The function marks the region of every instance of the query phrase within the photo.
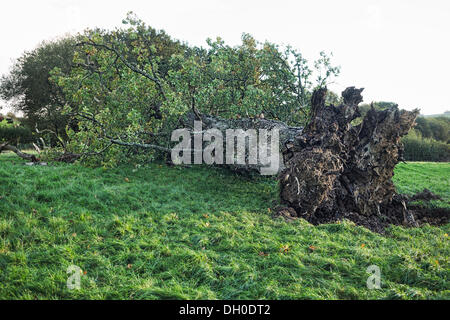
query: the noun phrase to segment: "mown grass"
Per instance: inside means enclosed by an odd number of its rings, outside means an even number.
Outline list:
[[[450,298],[449,277],[449,226],[410,229],[391,227],[384,236],[346,222],[314,227],[302,219],[288,224],[280,219],[272,219],[268,210],[277,200],[277,187],[274,179],[264,178],[249,179],[224,170],[198,166],[191,168],[168,167],[156,164],[140,168],[92,169],[74,165],[55,164],[29,167],[13,155],[2,154],[0,160],[0,298],[5,299],[382,299],[423,299]],[[398,167],[395,179],[399,190],[410,193],[428,188],[449,200],[449,164],[410,163]],[[80,290],[69,290],[66,285],[68,265],[78,265],[83,271]],[[366,270],[371,264],[381,267],[381,290],[369,290],[365,284],[369,275]]]

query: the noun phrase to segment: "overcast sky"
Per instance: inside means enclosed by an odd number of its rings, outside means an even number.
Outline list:
[[[419,107],[423,114],[435,114],[450,110],[449,78],[450,68],[450,0],[331,0],[289,1],[285,0],[267,1],[222,0],[188,1],[163,0],[155,1],[122,0],[118,1],[108,0],[15,0],[1,2],[0,9],[0,75],[8,72],[14,58],[18,57],[23,51],[32,49],[42,40],[51,39],[69,32],[75,33],[89,27],[113,28],[120,25],[127,12],[132,11],[152,27],[165,30],[173,37],[195,45],[205,45],[206,38],[220,36],[229,44],[239,44],[242,32],[250,33],[258,40],[292,45],[312,61],[321,51],[334,52],[334,62],[342,67],[342,72],[332,89],[340,92],[348,86],[364,87],[364,101],[392,101],[409,110]]]

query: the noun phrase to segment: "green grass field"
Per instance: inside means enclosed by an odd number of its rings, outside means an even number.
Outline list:
[[[409,229],[393,226],[383,236],[348,222],[317,226],[313,226],[303,220],[287,223],[280,219],[272,219],[269,210],[277,202],[277,184],[270,178],[249,179],[221,169],[203,167],[183,168],[154,164],[139,168],[93,169],[75,165],[56,164],[29,167],[12,154],[1,154],[0,162],[0,298],[5,299],[393,299],[450,299],[449,226]],[[410,163],[398,165],[395,181],[399,191],[411,194],[426,187],[442,196],[444,200],[432,202],[436,206],[450,206],[450,163]],[[82,269],[81,290],[69,290],[66,285],[68,265],[77,265]],[[366,283],[369,274],[366,270],[372,264],[381,268],[381,289],[368,290]]]

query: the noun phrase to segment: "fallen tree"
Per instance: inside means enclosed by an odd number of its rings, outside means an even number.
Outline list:
[[[422,223],[446,223],[448,219],[448,210],[444,209],[433,215],[431,210],[413,205],[408,206],[408,201],[416,199],[397,194],[392,180],[395,165],[402,160],[403,148],[400,138],[408,133],[418,114],[418,110],[410,111],[400,110],[396,107],[380,111],[372,108],[362,119],[357,105],[362,101],[361,90],[351,87],[342,92],[343,103],[337,106],[325,104],[326,88],[318,89],[312,95],[310,120],[305,128],[288,126],[283,122],[259,118],[225,119],[192,111],[185,115],[178,127],[191,128],[191,134],[197,134],[193,124],[195,120],[202,122],[201,130],[214,129],[225,132],[229,129],[239,129],[243,130],[256,129],[279,130],[279,145],[282,158],[279,175],[281,205],[274,209],[276,215],[280,215],[288,219],[303,218],[314,224],[334,222],[346,218],[377,232],[383,232],[385,227],[390,224],[417,226]],[[80,154],[64,153],[57,161],[71,162],[85,156],[99,155],[113,145],[129,148],[157,149],[169,155],[171,151],[170,144],[165,147],[156,144],[128,142],[105,133],[104,137],[110,141],[101,151]],[[261,164],[246,164],[237,165],[226,165],[236,170],[248,172],[261,170]],[[0,146],[0,150],[12,150],[23,158],[35,162],[39,161],[34,156],[23,153],[6,143]],[[103,126],[93,117],[84,116],[90,121],[104,130]]]
[[[334,222],[345,218],[378,232],[383,232],[385,227],[390,224],[409,226],[417,226],[422,223],[440,224],[448,220],[448,212],[435,211],[412,205],[408,207],[408,202],[415,199],[396,193],[395,187],[392,181],[395,165],[403,159],[403,146],[400,140],[414,125],[419,111],[400,110],[396,107],[380,111],[373,108],[362,118],[357,105],[362,101],[361,89],[350,87],[342,92],[343,102],[340,106],[325,105],[326,89],[322,88],[315,91],[312,97],[311,119],[305,128],[288,126],[282,122],[258,118],[224,119],[209,115],[189,113],[182,125],[192,128],[193,120],[202,121],[202,130],[217,128],[223,133],[228,129],[280,129],[280,151],[282,159],[279,177],[281,206],[275,208],[275,215],[288,219],[303,218],[314,224]],[[226,165],[237,171],[259,171],[262,165]]]

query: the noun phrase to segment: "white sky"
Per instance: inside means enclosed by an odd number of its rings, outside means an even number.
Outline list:
[[[165,30],[173,37],[197,45],[205,45],[206,38],[220,36],[229,44],[239,44],[242,32],[250,33],[258,40],[290,45],[301,50],[305,56],[311,60],[315,59],[321,50],[334,53],[334,63],[342,66],[342,73],[331,88],[339,93],[348,86],[364,87],[364,101],[395,101],[404,109],[420,108],[423,114],[435,114],[450,110],[449,80],[450,66],[450,0],[327,0],[291,1],[285,0],[269,1],[221,0],[189,1],[161,0],[155,1],[121,0],[45,0],[33,1],[20,0],[0,1],[0,74],[7,73],[12,63],[23,51],[32,49],[40,42],[69,32],[75,33],[89,27],[113,28],[120,25],[127,12],[132,11],[152,27]],[[0,108],[4,103],[0,100]]]

